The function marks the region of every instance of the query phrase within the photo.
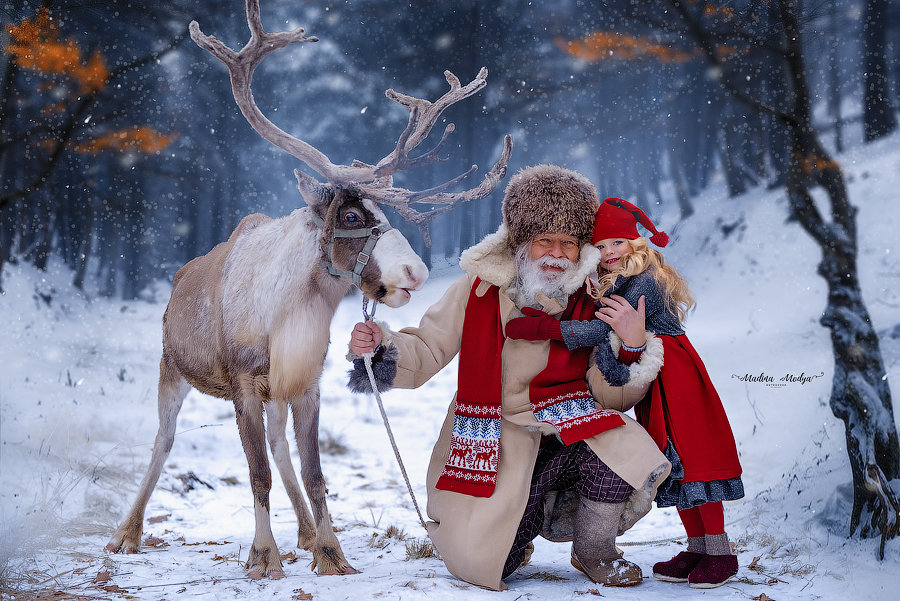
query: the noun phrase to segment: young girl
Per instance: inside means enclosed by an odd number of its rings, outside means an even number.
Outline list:
[[[647,216],[637,206],[615,197],[602,202],[596,216],[592,243],[602,252],[597,284],[591,282],[592,296],[601,300],[615,293],[637,308],[639,297],[645,297],[646,329],[662,340],[665,361],[647,396],[635,406],[635,415],[673,465],[671,476],[660,488],[656,499],[658,507],[676,506],[688,536],[688,548],[668,561],[654,564],[653,575],[660,580],[689,583],[693,588],[712,588],[722,585],[739,570],[725,530],[722,501],[740,499],[744,494],[735,442],[721,402],[701,360],[684,333],[680,323],[694,303],[685,280],[637,231],[638,222],[653,233],[649,240],[662,248],[668,243],[668,235],[658,231]],[[526,316],[507,324],[507,337],[531,339],[547,338],[536,333],[551,331],[550,337],[563,341],[570,347],[597,346],[596,360],[609,384],[622,385],[628,382],[628,368],[615,359],[627,362],[636,361],[644,347],[632,348],[623,345],[616,356],[610,341],[610,326],[601,320],[556,322],[560,327],[547,327],[553,318],[533,310],[525,310]]]

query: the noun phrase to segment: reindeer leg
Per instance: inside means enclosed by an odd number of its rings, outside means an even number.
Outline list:
[[[295,434],[301,460],[301,473],[316,525],[316,538],[313,554],[312,568],[320,575],[351,574],[359,573],[346,560],[333,530],[331,520],[326,504],[326,483],[321,470],[318,443],[319,401],[319,387],[316,379],[300,400],[291,402]]]
[[[254,500],[255,528],[254,538],[245,567],[248,571],[247,577],[256,580],[268,575],[274,580],[285,576],[282,566],[280,556],[271,528],[269,495],[271,487],[271,474],[267,453],[262,398],[255,393],[250,376],[243,378],[239,376],[237,384],[234,388],[236,392],[234,400],[236,419],[243,448],[248,461],[250,482]]]
[[[291,462],[289,449],[285,433],[288,411],[287,403],[279,401],[270,401],[264,406],[268,417],[266,431],[270,447],[281,478],[296,514],[298,522],[298,541],[297,546],[308,550],[312,549],[315,541],[315,526],[306,503],[302,496],[293,466]]]
[[[106,546],[106,550],[112,552],[138,553],[140,549],[144,513],[148,501],[156,485],[164,464],[173,446],[177,417],[182,405],[183,401],[190,389],[189,385],[173,365],[168,365],[164,354],[160,363],[160,376],[158,386],[158,406],[159,426],[152,452],[150,464],[142,481],[136,498],[127,518],[121,523]]]

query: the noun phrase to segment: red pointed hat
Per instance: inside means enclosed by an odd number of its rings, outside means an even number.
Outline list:
[[[650,241],[660,247],[665,247],[670,239],[665,232],[658,231],[647,215],[639,208],[631,203],[620,198],[610,197],[603,201],[596,213],[592,238],[592,245],[602,240],[612,238],[622,238],[632,240],[640,237],[636,227],[638,222],[651,232]]]

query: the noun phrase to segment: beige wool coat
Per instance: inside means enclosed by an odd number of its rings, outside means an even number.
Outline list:
[[[541,434],[557,434],[554,427],[536,421],[528,397],[529,382],[546,367],[550,342],[506,339],[502,351],[502,408],[500,461],[495,492],[487,499],[434,488],[448,457],[455,404],[455,395],[432,454],[427,476],[427,507],[429,535],[451,574],[476,585],[497,590],[505,588],[500,575],[525,509]],[[476,276],[483,281],[476,294],[484,294],[492,283],[500,288],[501,323],[522,315],[514,302],[515,261],[508,244],[504,226],[462,254],[460,264],[466,272],[424,315],[419,325],[394,332],[385,329],[385,344],[395,346],[399,352],[395,388],[417,388],[446,366],[459,351],[466,304]],[[630,500],[628,516],[619,527],[622,531],[647,512],[657,487],[669,472],[669,464],[644,429],[624,414],[625,426],[609,430],[586,441],[592,450],[636,491]],[[662,364],[662,344],[651,337],[640,362],[632,366],[631,382],[627,386],[614,388],[607,384],[595,366],[587,376],[598,406],[625,412],[644,396]],[[589,273],[596,270],[600,252],[587,244],[582,250],[577,272],[563,285],[567,294],[576,291]],[[566,308],[548,298],[543,310],[557,317]]]

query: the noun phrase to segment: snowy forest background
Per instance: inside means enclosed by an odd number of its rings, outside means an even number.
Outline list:
[[[262,2],[262,20],[272,30],[303,26],[322,41],[289,49],[267,60],[255,75],[257,103],[280,127],[314,145],[337,163],[376,159],[388,153],[406,123],[406,111],[383,97],[386,88],[432,99],[446,91],[445,68],[468,82],[483,65],[489,69],[487,90],[449,110],[445,117],[459,125],[448,146],[446,162],[409,173],[401,186],[420,189],[447,180],[477,163],[484,172],[498,156],[504,133],[512,133],[515,145],[510,169],[540,162],[557,162],[584,172],[604,195],[619,195],[653,211],[670,203],[685,217],[695,210],[693,198],[717,177],[725,177],[729,195],[739,195],[752,186],[784,184],[788,146],[784,124],[747,106],[720,86],[721,70],[711,67],[688,37],[673,27],[679,21],[668,3],[499,0],[421,1],[399,7],[392,1],[363,0],[355,2]],[[75,286],[96,289],[100,295],[134,298],[155,278],[170,277],[179,266],[225,239],[242,216],[258,210],[277,217],[301,205],[291,172],[297,161],[272,147],[251,130],[234,105],[225,69],[187,38],[186,25],[192,18],[233,48],[242,45],[248,37],[242,2],[4,1],[0,16],[7,25],[37,20],[41,5],[51,14],[37,48],[49,59],[32,66],[13,52],[3,52],[0,62],[0,263],[24,261],[43,267],[56,254],[72,267]],[[900,6],[887,0],[808,0],[800,3],[808,82],[814,95],[814,126],[829,146],[838,151],[860,140],[864,118],[876,137],[892,130],[900,92]],[[455,260],[459,252],[493,229],[499,218],[499,193],[463,210],[454,211],[434,223],[434,245],[426,250],[416,229],[394,219],[429,263]],[[784,101],[791,88],[784,69],[765,47],[735,47],[732,68],[746,76],[747,90],[773,105]],[[773,43],[783,34],[774,2],[706,3],[748,19],[750,33]],[[3,27],[2,46],[17,43]]]
[[[877,523],[896,526],[897,506],[885,516],[872,499],[896,503],[900,466],[888,378],[896,379],[900,336],[895,194],[900,170],[900,4],[895,0],[678,2],[574,1],[293,2],[262,0],[262,22],[270,31],[304,27],[321,41],[275,53],[255,72],[254,98],[275,123],[326,153],[335,163],[375,160],[391,151],[408,115],[383,96],[386,88],[434,100],[446,90],[445,68],[468,82],[482,65],[489,69],[487,89],[447,110],[445,120],[458,126],[444,152],[450,160],[397,177],[401,186],[419,189],[450,179],[476,162],[484,173],[499,154],[504,133],[514,137],[511,171],[542,161],[562,164],[587,174],[603,196],[618,195],[643,206],[674,239],[666,254],[689,279],[701,305],[689,331],[727,403],[747,476],[749,498],[730,513],[739,529],[742,573],[734,598],[758,598],[760,578],[785,598],[826,598],[853,590],[865,598],[887,590],[890,569],[881,570]],[[190,41],[185,27],[191,19],[235,49],[248,39],[243,2],[0,1],[0,290],[0,314],[7,323],[0,361],[0,518],[0,560],[16,574],[82,574],[88,569],[168,582],[206,579],[190,591],[209,595],[221,572],[178,572],[194,558],[170,539],[166,568],[159,557],[102,559],[99,550],[124,508],[148,458],[161,317],[172,275],[181,265],[225,239],[242,216],[258,210],[277,217],[301,205],[291,170],[302,166],[258,137],[235,108],[224,67]],[[383,536],[389,519],[413,531],[416,520],[391,513],[408,505],[402,485],[376,477],[393,461],[364,398],[342,394],[346,337],[358,314],[358,296],[341,303],[322,387],[331,390],[323,399],[323,437],[350,453],[323,459],[343,545],[366,580],[315,581],[323,598],[394,597],[397,591],[377,579],[410,578],[411,588],[449,599],[459,592],[454,583],[431,590],[424,584],[441,564],[385,566],[369,557],[372,548],[402,553],[402,543]],[[147,515],[174,514],[181,532],[202,541],[221,536],[223,562],[238,561],[251,526],[239,526],[227,505],[246,504],[248,492],[220,484],[246,477],[231,415],[209,411],[209,400],[193,392],[179,422],[191,435],[180,437],[172,456],[195,470],[167,473]],[[495,229],[499,222],[500,192],[436,219],[429,249],[413,226],[391,217],[433,269],[430,284],[406,309],[381,316],[396,326],[411,324],[454,278],[459,251]],[[394,393],[399,431],[411,436],[412,474],[423,473],[433,434],[454,385],[450,376],[415,394]],[[805,126],[793,103],[800,89],[791,64],[772,50],[792,38],[779,7],[795,6],[810,112]],[[527,596],[557,595],[559,586],[526,580],[566,565],[565,552],[538,545],[538,565],[516,583]],[[657,510],[629,534],[641,540],[680,536],[676,518]],[[812,380],[775,388],[748,379],[763,365],[803,373]],[[77,538],[34,560],[34,552],[57,544],[43,536],[74,525]],[[637,556],[642,566],[670,556],[663,545]],[[219,490],[189,493],[192,474]],[[687,9],[707,35],[698,37],[681,11]],[[885,553],[889,568],[899,560],[895,539]],[[876,464],[892,486],[865,470]],[[871,538],[846,543],[850,529]],[[857,428],[845,442],[842,421]],[[584,594],[574,576],[570,595]]]

